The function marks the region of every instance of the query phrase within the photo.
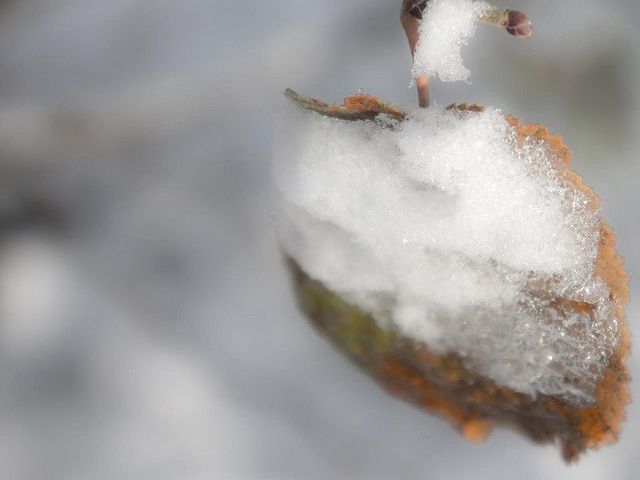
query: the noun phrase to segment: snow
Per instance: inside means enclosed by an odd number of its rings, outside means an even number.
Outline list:
[[[602,373],[617,342],[616,320],[608,302],[609,288],[594,274],[601,218],[586,196],[564,178],[558,159],[543,143],[530,139],[520,146],[515,131],[498,110],[463,115],[438,108],[420,109],[403,122],[389,120],[350,122],[328,118],[288,106],[281,114],[276,133],[274,172],[279,236],[284,249],[310,275],[375,317],[384,327],[395,328],[439,353],[456,352],[471,368],[521,393],[554,395],[578,404],[591,402],[595,383]],[[551,303],[561,297],[595,304],[594,317],[575,314],[559,315]]]
[[[461,81],[468,81],[471,72],[463,64],[461,50],[475,34],[476,28],[476,22],[479,17],[493,9],[491,5],[483,1],[461,0],[432,0],[427,3],[427,8],[423,16],[423,21],[420,27],[420,37],[416,48],[412,73],[414,78],[425,75],[432,77],[437,77],[446,82]]]

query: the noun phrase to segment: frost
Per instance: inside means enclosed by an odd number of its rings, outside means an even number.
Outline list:
[[[424,20],[420,27],[420,37],[416,48],[412,73],[414,78],[424,75],[437,77],[446,82],[469,80],[470,72],[463,64],[461,49],[475,33],[477,18],[493,9],[491,5],[483,1],[461,0],[430,0],[427,4],[427,9],[423,15]]]
[[[544,144],[530,139],[520,146],[515,131],[497,110],[467,115],[435,108],[423,109],[410,115],[406,121],[344,121],[289,107],[282,113],[276,133],[274,168],[278,230],[283,248],[308,274],[369,313],[383,325],[395,328],[439,353],[454,352],[461,356],[469,367],[517,391],[534,396],[539,393],[558,396],[578,404],[591,401],[595,383],[602,373],[617,342],[616,320],[608,301],[609,292],[606,284],[594,274],[601,220],[598,212],[591,211],[588,198],[565,179],[554,155]],[[558,298],[595,305],[592,315],[555,307]]]

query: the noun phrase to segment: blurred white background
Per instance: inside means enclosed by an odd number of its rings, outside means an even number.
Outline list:
[[[270,159],[273,116],[285,87],[335,102],[361,88],[406,108],[416,101],[410,82],[410,55],[398,19],[400,0],[325,0],[317,3],[288,0],[0,0],[0,435],[0,477],[8,479],[278,479],[635,479],[640,468],[640,406],[631,404],[622,439],[615,445],[585,456],[577,466],[565,466],[554,446],[538,447],[510,431],[498,430],[482,447],[468,445],[447,424],[387,396],[321,339],[296,309],[273,234],[270,213]],[[574,166],[603,198],[603,210],[620,238],[619,247],[632,278],[632,300],[628,313],[632,332],[639,312],[637,277],[640,273],[639,174],[640,3],[635,0],[500,1],[495,3],[526,11],[534,23],[534,38],[518,41],[494,29],[483,27],[465,53],[473,85],[433,83],[433,97],[439,105],[463,100],[494,105],[529,122],[542,122],[564,137],[575,153]],[[640,361],[632,356],[631,369],[638,377]]]

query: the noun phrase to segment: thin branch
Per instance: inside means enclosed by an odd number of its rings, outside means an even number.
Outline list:
[[[504,28],[509,34],[515,37],[524,38],[531,36],[533,32],[531,22],[524,13],[518,11],[506,9],[493,8],[492,10],[483,15],[478,18],[479,22],[496,26],[500,28]],[[412,56],[414,56],[420,33],[420,27],[429,0],[403,0],[403,2],[400,19],[408,40]],[[429,78],[426,76],[420,76],[416,78],[416,83],[420,107],[429,107]]]

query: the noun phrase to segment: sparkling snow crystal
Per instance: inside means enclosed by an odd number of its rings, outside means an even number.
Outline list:
[[[475,33],[477,18],[494,8],[484,1],[460,0],[430,0],[427,4],[427,9],[423,15],[424,20],[420,28],[420,38],[417,45],[414,58],[413,73],[414,78],[423,75],[438,77],[443,81],[449,82],[456,81],[465,81],[470,77],[470,71],[462,64],[461,49]]]
[[[617,341],[616,321],[607,300],[610,291],[594,272],[599,236],[600,215],[591,209],[588,198],[561,176],[558,161],[544,144],[531,140],[519,146],[515,131],[497,110],[467,115],[434,108],[418,110],[405,121],[347,122],[288,107],[281,116],[276,134],[274,174],[277,193],[278,228],[283,248],[309,275],[369,313],[384,327],[395,328],[438,353],[454,352],[463,358],[469,368],[517,391],[535,396],[539,393],[558,396],[578,404],[592,400],[594,385],[604,370]],[[596,305],[594,315],[559,315],[552,302],[560,297]]]

